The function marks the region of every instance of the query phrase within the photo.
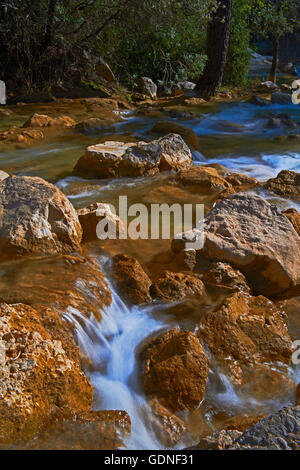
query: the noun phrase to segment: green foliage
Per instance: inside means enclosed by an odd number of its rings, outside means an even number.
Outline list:
[[[244,86],[247,81],[250,58],[249,46],[250,38],[250,30],[247,23],[248,15],[248,5],[246,0],[234,0],[233,4],[231,26],[229,47],[223,81],[223,85],[236,86]]]

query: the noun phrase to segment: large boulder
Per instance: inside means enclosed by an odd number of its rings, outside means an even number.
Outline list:
[[[211,167],[198,166],[188,169],[179,171],[176,176],[176,180],[180,185],[185,187],[194,192],[204,194],[210,194],[219,195],[224,192],[225,193],[229,192],[229,194],[234,192],[232,185],[224,178],[220,175],[216,169]]]
[[[293,385],[279,372],[272,370],[272,363],[289,364],[293,353],[293,345],[287,329],[287,319],[283,312],[277,308],[274,303],[262,296],[253,297],[243,292],[238,292],[225,299],[222,305],[211,312],[206,312],[202,315],[198,331],[198,335],[205,343],[214,356],[223,366],[233,383],[243,386],[245,390],[249,390],[256,395],[269,394],[271,389],[273,394],[279,392],[278,381],[282,388],[290,389]],[[269,362],[270,367],[266,366]]]
[[[190,147],[194,149],[198,149],[199,145],[199,141],[198,137],[194,131],[190,128],[172,121],[159,121],[151,128],[150,132],[165,135],[169,133],[174,133],[180,135]]]
[[[204,398],[208,373],[208,368],[207,359],[197,338],[193,333],[186,331],[180,331],[176,328],[166,333],[162,334],[145,346],[141,354],[141,358],[145,360],[144,379],[144,388],[146,393],[155,396],[166,406],[172,411],[196,409]]]
[[[146,77],[141,77],[138,81],[139,89],[140,93],[149,97],[152,99],[156,99],[157,95],[157,86],[150,78]]]
[[[192,166],[192,155],[190,149],[179,135],[174,134],[170,134],[157,140],[147,143],[143,142],[133,143],[107,142],[103,144],[94,145],[87,148],[85,153],[78,161],[74,170],[82,170],[90,172],[99,177],[130,177],[155,174],[160,171],[171,170],[177,171],[182,168],[188,168]]]
[[[145,272],[140,264],[136,259],[124,254],[119,254],[113,257],[113,280],[115,284],[127,303],[130,305],[136,304],[151,303],[152,299],[150,293],[151,280]]]
[[[38,177],[18,176],[11,176],[4,179],[0,184],[0,251],[7,253],[45,253],[49,254],[74,251],[79,249],[82,235],[82,230],[75,210],[65,195],[53,185]]]
[[[25,303],[38,310],[42,308],[55,306],[55,311],[62,316],[68,313],[74,318],[84,316],[88,318],[92,316],[101,321],[101,311],[111,304],[112,295],[106,279],[96,259],[75,255],[67,255],[45,256],[37,257],[25,256],[11,260],[6,269],[5,276],[1,278],[1,286],[0,301],[12,304],[19,303]]]
[[[286,197],[297,200],[300,200],[300,173],[295,172],[290,170],[282,170],[277,176],[276,178],[272,178],[267,181],[264,186],[270,191],[280,195],[281,196]]]
[[[300,238],[290,222],[278,209],[259,196],[249,194],[239,193],[224,199],[211,210],[204,221],[204,242],[202,253],[210,260],[228,262],[239,269],[246,277],[253,289],[254,293],[261,294],[270,297],[286,298],[300,295]],[[183,234],[181,239],[175,240],[174,249],[186,239],[192,239],[197,233],[197,228],[192,231]]]
[[[155,299],[172,302],[184,299],[186,297],[193,297],[191,296],[201,297],[205,296],[205,288],[203,283],[199,276],[185,273],[176,273],[168,271],[165,271],[156,278],[151,287],[150,291],[153,298]]]
[[[93,395],[93,389],[80,367],[78,351],[70,331],[66,331],[66,327],[51,309],[44,312],[36,310],[24,304],[0,304],[0,431],[0,443],[5,444],[22,439],[30,439],[44,422],[52,415],[71,411],[77,413],[88,411],[92,405]]]
[[[296,407],[286,407],[276,413],[274,413],[263,419],[256,424],[237,438],[230,447],[230,449],[239,450],[300,450],[299,430],[300,428],[300,406]]]

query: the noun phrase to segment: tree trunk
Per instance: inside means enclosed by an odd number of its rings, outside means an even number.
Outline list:
[[[276,73],[278,61],[279,53],[279,39],[278,37],[274,37],[273,42],[273,56],[271,68],[269,76],[269,80],[275,83],[276,83]]]
[[[45,34],[41,45],[41,50],[44,51],[51,45],[53,38],[53,28],[55,13],[56,12],[57,0],[49,0],[47,16],[47,22]]]
[[[230,24],[233,0],[220,0],[220,4],[208,25],[206,45],[206,54],[208,58],[203,74],[200,77],[196,87],[199,95],[205,98],[208,98],[217,94],[220,88],[222,82],[226,61],[229,42],[230,30]]]

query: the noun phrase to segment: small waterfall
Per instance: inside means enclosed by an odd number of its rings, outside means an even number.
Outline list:
[[[163,311],[163,305],[156,305],[128,308],[110,285],[113,295],[112,304],[102,312],[102,321],[100,322],[93,317],[87,318],[77,310],[70,307],[65,314],[65,318],[76,326],[75,334],[78,346],[84,355],[92,362],[93,372],[88,373],[94,389],[94,409],[99,410],[119,409],[127,411],[131,419],[132,427],[131,436],[125,444],[127,449],[163,449],[152,428],[151,419],[152,413],[140,384],[140,374],[136,356],[136,348],[143,339],[147,338],[150,334],[167,326],[161,314],[159,320],[152,315],[156,309]]]

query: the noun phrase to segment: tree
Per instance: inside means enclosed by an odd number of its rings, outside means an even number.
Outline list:
[[[223,79],[223,85],[234,86],[245,86],[247,82],[251,55],[249,50],[250,40],[250,29],[248,23],[248,16],[249,12],[248,7],[248,0],[233,0],[232,14],[230,32],[230,37],[226,63]]]
[[[232,11],[232,4],[233,0],[220,0],[219,4],[213,14],[211,21],[209,22],[207,31],[206,48],[207,62],[203,73],[200,77],[196,87],[196,89],[200,95],[206,98],[216,95],[220,88],[225,68],[229,42],[230,32],[230,23]]]
[[[276,82],[276,74],[278,62],[280,42],[281,38],[288,33],[292,33],[299,23],[297,20],[299,14],[300,0],[251,0],[251,5],[250,22],[253,32],[271,40],[273,45],[273,54],[272,63],[269,75],[269,80]]]

